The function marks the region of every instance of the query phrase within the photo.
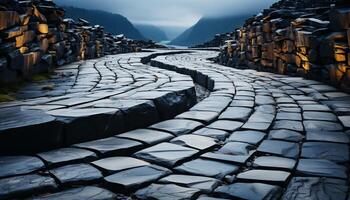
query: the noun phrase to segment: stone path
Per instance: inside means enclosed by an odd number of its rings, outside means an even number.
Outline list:
[[[198,199],[202,200],[229,199],[349,199],[349,176],[350,96],[324,84],[314,81],[250,70],[239,70],[214,64],[206,59],[216,56],[216,52],[194,50],[190,53],[163,55],[166,51],[158,51],[158,56],[148,53],[116,55],[66,66],[58,70],[61,74],[43,83],[27,88],[18,96],[24,100],[1,105],[0,148],[3,155],[0,159],[0,198],[59,199],[126,199],[130,197],[137,199]],[[197,103],[193,80],[198,84],[212,91],[208,97]],[[140,63],[145,62],[150,60],[153,67]],[[55,87],[43,91],[43,85],[48,89],[53,82]],[[33,147],[33,153],[26,152]]]

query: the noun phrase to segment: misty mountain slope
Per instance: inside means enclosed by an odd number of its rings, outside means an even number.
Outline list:
[[[133,25],[128,19],[121,15],[106,12],[97,10],[90,10],[72,7],[63,7],[66,11],[66,18],[71,18],[75,20],[79,18],[81,18],[85,19],[94,24],[98,24],[102,26],[104,26],[106,31],[115,34],[123,34],[132,39],[139,39],[143,40],[146,39]]]
[[[210,40],[216,35],[214,34],[230,32],[235,28],[242,26],[245,20],[249,16],[243,15],[245,16],[235,16],[215,18],[203,18],[199,20],[196,24],[188,29],[183,33],[172,41],[171,44],[176,45],[186,46],[190,46],[200,44]]]
[[[164,31],[159,28],[155,26],[149,25],[136,24],[134,25],[141,33],[141,34],[147,38],[157,42],[168,40],[168,38]]]

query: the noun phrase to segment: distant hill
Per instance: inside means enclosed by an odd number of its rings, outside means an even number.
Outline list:
[[[134,25],[141,33],[141,34],[147,38],[157,42],[168,40],[168,38],[164,31],[159,28],[155,26],[149,25],[136,24]]]
[[[144,40],[146,39],[133,25],[127,18],[121,15],[97,10],[90,10],[72,7],[63,7],[66,11],[66,18],[71,18],[75,20],[79,19],[77,18],[82,18],[94,24],[98,24],[99,25],[104,26],[106,31],[115,34],[123,34],[127,36],[128,38],[135,39]]]
[[[186,46],[191,46],[203,43],[212,39],[216,34],[221,33],[231,32],[235,28],[237,28],[243,25],[245,21],[249,16],[225,16],[227,17],[211,18],[201,18],[196,24],[185,31],[179,36],[173,40],[172,40],[171,44],[175,45]]]

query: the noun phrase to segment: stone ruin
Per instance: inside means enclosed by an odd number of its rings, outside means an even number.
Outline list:
[[[244,26],[234,32],[234,41],[229,40],[216,60],[222,64],[230,66],[236,66],[275,72],[282,74],[294,75],[326,82],[339,87],[345,91],[350,92],[350,1],[346,0],[281,0],[245,22]]]
[[[140,51],[142,47],[150,48],[156,45],[151,41],[145,42],[128,39],[123,35],[115,36],[104,31],[104,27],[97,25],[92,25],[87,21],[83,19],[76,20],[64,18],[65,11],[50,0],[0,0],[0,83],[9,83],[25,79],[29,79],[35,74],[49,72],[54,66],[58,66],[73,62],[78,60],[96,58],[101,57],[105,55]]]

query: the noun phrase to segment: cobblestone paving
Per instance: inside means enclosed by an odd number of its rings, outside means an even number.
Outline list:
[[[64,122],[64,142],[72,134],[72,138],[65,144],[70,146],[34,154],[0,157],[0,198],[59,199],[125,199],[130,197],[136,199],[198,199],[203,200],[226,199],[320,199],[349,200],[349,176],[350,96],[324,84],[314,81],[250,70],[239,70],[214,64],[206,59],[216,56],[217,52],[205,51],[194,51],[191,53],[157,56],[151,62],[152,67],[140,63],[140,57],[148,56],[152,53],[130,54],[107,57],[102,59],[64,67],[64,74],[71,70],[73,75],[57,84],[58,88],[48,92],[41,98],[43,91],[33,89],[30,93],[20,93],[25,100],[14,103],[2,105],[3,109],[18,109],[16,105],[25,105],[42,109],[52,116]],[[102,129],[93,129],[98,118],[101,124],[108,118],[93,114],[91,118],[74,114],[76,110],[84,109],[113,108],[119,110],[123,100],[153,100],[155,107],[158,118],[154,119],[149,110],[137,109],[132,113],[137,113],[126,121],[126,127],[133,129],[138,128],[135,124],[147,121],[147,124],[139,124],[140,129],[127,131],[110,137],[99,135],[93,137],[105,139],[93,140],[88,135],[105,133],[106,124]],[[194,102],[194,85],[190,77],[202,86],[212,91],[208,97],[198,103]],[[67,109],[68,118],[57,117],[62,110]],[[13,131],[19,128],[8,122]],[[19,136],[29,128],[16,132]],[[21,107],[26,113],[34,110]],[[58,77],[49,81],[58,81],[63,79]],[[163,97],[172,94],[166,102]],[[128,112],[123,110],[122,120]],[[161,96],[159,91],[167,91]],[[119,120],[111,120],[113,125]],[[87,141],[77,142],[81,138]]]

